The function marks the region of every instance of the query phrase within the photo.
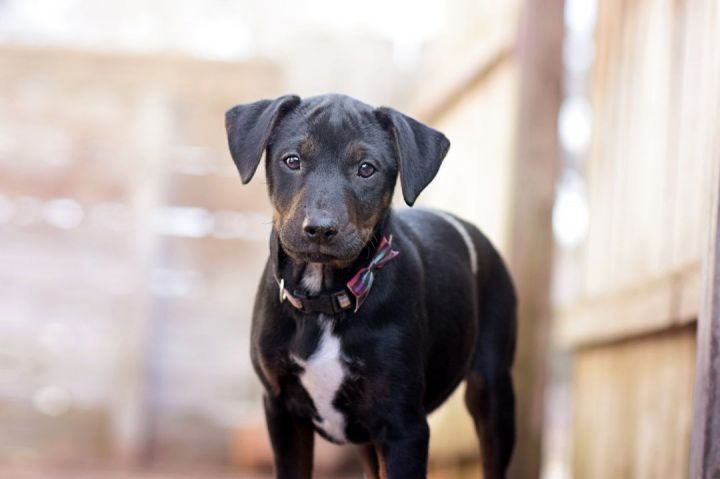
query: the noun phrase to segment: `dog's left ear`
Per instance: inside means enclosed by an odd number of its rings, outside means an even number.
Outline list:
[[[248,183],[254,175],[274,128],[282,116],[300,103],[300,97],[293,95],[286,95],[273,100],[263,100],[248,104],[237,105],[228,110],[225,115],[225,123],[231,155],[239,171],[243,184]]]
[[[382,125],[389,130],[394,145],[399,171],[403,196],[407,205],[412,206],[421,192],[434,178],[450,146],[449,140],[440,132],[391,108],[381,107],[376,110],[376,115]]]

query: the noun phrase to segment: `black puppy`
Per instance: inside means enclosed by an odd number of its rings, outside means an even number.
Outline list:
[[[390,204],[398,175],[405,201],[410,206],[435,175],[450,145],[444,135],[390,108],[375,108],[343,95],[325,95],[302,100],[295,95],[235,106],[225,114],[230,151],[244,184],[251,180],[265,152],[268,189],[274,211],[269,258],[256,297],[252,330],[252,363],[265,388],[264,404],[278,478],[311,478],[314,432],[335,443],[358,443],[368,477],[398,479],[426,477],[429,432],[426,415],[441,404],[464,378],[466,382],[466,402],[481,441],[485,479],[504,478],[514,443],[514,398],[510,370],[514,354],[516,330],[516,300],[511,279],[497,251],[475,227],[444,212],[412,209],[392,210]]]

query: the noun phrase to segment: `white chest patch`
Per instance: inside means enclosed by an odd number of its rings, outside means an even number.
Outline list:
[[[340,341],[338,337],[333,335],[331,324],[320,315],[319,319],[322,324],[322,335],[316,351],[305,361],[295,358],[294,359],[304,370],[300,377],[301,383],[312,399],[320,419],[314,419],[315,425],[340,444],[346,442],[345,431],[345,416],[333,406],[333,402],[345,378],[345,370],[343,365]]]

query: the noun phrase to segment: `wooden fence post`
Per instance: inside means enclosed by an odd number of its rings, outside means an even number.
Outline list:
[[[709,230],[709,240],[703,264],[703,302],[698,320],[697,337],[697,357],[694,408],[693,427],[690,460],[690,479],[717,479],[720,475],[720,158],[716,157],[714,162],[711,209],[711,224]]]
[[[519,333],[515,369],[515,383],[517,398],[517,443],[510,473],[512,479],[535,479],[540,475],[543,404],[551,314],[550,289],[551,283],[553,240],[551,221],[560,154],[557,130],[558,111],[562,100],[562,80],[563,0],[527,0],[521,26],[518,49],[520,69],[519,105],[512,187],[509,260],[519,297]]]

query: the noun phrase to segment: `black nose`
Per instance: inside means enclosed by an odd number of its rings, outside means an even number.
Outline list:
[[[337,235],[338,231],[337,223],[329,217],[323,215],[323,216],[308,217],[304,220],[303,229],[308,238],[316,242],[329,242]]]

